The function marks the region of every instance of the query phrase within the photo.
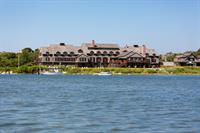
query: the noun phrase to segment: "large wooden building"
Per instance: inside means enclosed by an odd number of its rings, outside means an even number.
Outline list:
[[[80,46],[75,46],[62,43],[55,45],[51,45],[48,47],[44,47],[40,48],[39,63],[42,65],[72,65],[82,67],[158,67],[159,65],[159,57],[156,53],[154,49],[150,49],[143,45],[142,46],[136,45],[121,47],[120,47],[116,44],[102,44],[97,43],[96,44],[94,40],[90,43],[84,43]]]

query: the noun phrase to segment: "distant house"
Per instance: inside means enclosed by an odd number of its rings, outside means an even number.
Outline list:
[[[162,62],[162,65],[168,67],[174,67],[175,65],[175,63],[173,62]]]
[[[147,48],[146,47],[145,45],[141,46],[136,45],[123,47],[123,48],[118,46],[117,44],[97,43],[96,44],[94,40],[90,43],[84,43],[80,46],[75,46],[67,44],[62,43],[54,45],[50,45],[49,47],[43,47],[38,50],[40,51],[39,58],[39,63],[42,65],[73,65],[81,67],[158,67],[159,65],[159,57],[155,51],[155,50]]]
[[[179,66],[200,66],[200,58],[195,56],[192,52],[186,52],[180,55],[177,55],[174,60],[175,64]]]

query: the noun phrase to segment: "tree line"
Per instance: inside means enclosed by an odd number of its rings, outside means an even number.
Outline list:
[[[39,49],[32,50],[31,48],[25,48],[21,50],[22,51],[17,53],[11,52],[1,52],[0,55],[0,67],[17,67],[18,65],[22,66],[25,65],[30,66],[37,65],[38,63],[38,61]]]

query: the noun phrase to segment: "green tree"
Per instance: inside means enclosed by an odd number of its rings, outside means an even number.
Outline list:
[[[22,48],[22,53],[20,53],[19,57],[20,55],[20,65],[32,65],[32,64],[34,61],[34,51],[30,48],[24,48],[23,50]]]
[[[38,59],[39,55],[39,49],[35,49],[34,54],[34,64],[37,65],[39,61],[39,57]]]
[[[17,66],[17,54],[16,53],[4,52],[5,53],[0,53],[0,66],[3,67],[9,67],[9,66],[13,67]]]
[[[33,53],[34,51],[30,48],[24,48],[23,50],[22,48],[22,53],[25,52],[29,53]]]

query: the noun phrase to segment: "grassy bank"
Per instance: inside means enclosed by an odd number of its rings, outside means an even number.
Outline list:
[[[89,74],[90,75],[102,72],[109,72],[113,74],[114,75],[200,75],[200,67],[170,67],[162,68],[76,68],[68,67],[63,69],[66,74],[87,74],[85,75]]]
[[[69,67],[60,67],[62,68],[64,73],[68,75],[91,75],[102,72],[109,72],[113,74],[114,75],[200,75],[200,67],[173,67],[149,68],[87,68]],[[36,74],[40,71],[38,70],[44,70],[48,68],[44,66],[20,66],[19,68],[17,67],[0,67],[0,73],[5,73],[10,74],[8,73],[25,74]]]
[[[47,68],[48,67],[42,66],[22,66],[18,67],[0,67],[0,74],[4,73],[9,74],[14,74],[12,73],[17,74],[36,74],[41,70],[43,70]]]

